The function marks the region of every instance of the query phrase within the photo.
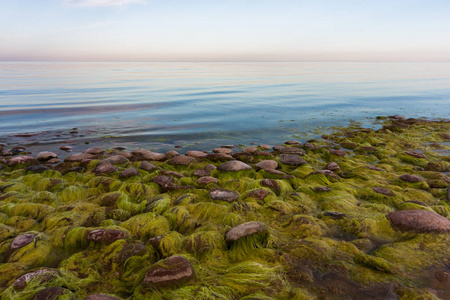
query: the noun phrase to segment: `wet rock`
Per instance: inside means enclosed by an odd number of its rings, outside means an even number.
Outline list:
[[[170,158],[180,155],[177,151],[173,150],[170,150],[165,153],[166,157],[166,158]]]
[[[286,141],[285,144],[288,145],[299,145],[303,144],[299,141],[296,141],[292,140],[290,141]]]
[[[244,237],[259,233],[268,233],[268,232],[264,224],[260,222],[252,221],[253,222],[249,222],[238,225],[232,228],[227,232],[225,236],[226,242],[234,242],[243,237]]]
[[[427,159],[426,155],[425,155],[422,153],[411,151],[405,151],[404,153],[410,156],[412,156],[418,158],[422,158]]]
[[[278,167],[278,163],[276,161],[272,160],[265,160],[256,164],[255,166],[257,170],[263,169],[264,170],[269,170],[269,169],[273,170],[277,168]]]
[[[319,193],[324,192],[328,192],[332,190],[330,187],[324,186],[318,186],[313,189],[315,191],[313,192]]]
[[[216,170],[218,168],[212,164],[207,164],[209,165],[206,165],[204,169],[210,171]]]
[[[196,176],[202,177],[206,176],[210,176],[211,175],[211,171],[204,169],[199,169],[195,171],[194,171],[193,175]]]
[[[279,194],[280,190],[280,186],[276,180],[270,179],[264,179],[260,181],[260,183],[262,186],[270,188],[271,190],[277,194]]]
[[[59,296],[60,296],[65,294],[67,290],[60,287],[49,287],[41,290],[35,294],[29,299],[32,300],[55,300],[59,298]]]
[[[304,153],[305,152],[301,149],[294,146],[295,147],[280,147],[278,151],[283,154],[294,154],[303,155]]]
[[[317,149],[317,146],[311,143],[305,143],[303,146],[304,149],[308,150],[312,150]]]
[[[233,172],[245,170],[251,170],[252,168],[252,167],[240,161],[234,160],[235,161],[230,161],[220,165],[218,168],[218,170],[223,171],[231,171]]]
[[[112,165],[107,163],[108,164],[103,164],[98,166],[95,168],[94,168],[93,172],[97,175],[107,174],[112,173],[118,171],[118,169]]]
[[[347,153],[346,151],[340,150],[330,149],[329,151],[330,153],[341,157],[345,157]]]
[[[105,164],[109,164],[113,165],[118,164],[125,164],[129,162],[129,160],[125,157],[121,155],[115,155],[102,160],[99,163],[99,165]]]
[[[232,152],[232,150],[228,148],[215,148],[214,147],[213,152],[216,153],[231,154]]]
[[[332,171],[328,170],[317,170],[319,171],[314,171],[308,174],[307,176],[313,175],[316,174],[322,174],[334,180],[339,181],[340,179],[340,178],[337,174]]]
[[[7,165],[11,167],[16,165],[19,164],[35,164],[36,162],[36,160],[31,156],[17,156],[10,159],[6,162]]]
[[[372,146],[361,146],[353,150],[356,152],[354,153],[370,154],[374,154],[376,152],[377,148]]]
[[[73,148],[70,146],[62,146],[61,145],[60,150],[69,151]]]
[[[216,153],[212,154],[207,154],[204,158],[208,160],[216,162],[223,161],[229,161],[233,160],[233,156],[227,155],[229,154],[219,153]]]
[[[248,153],[238,152],[236,153],[235,153],[231,156],[236,160],[241,161],[245,163],[251,163],[253,159],[253,158],[252,154]]]
[[[218,188],[210,191],[209,193],[212,199],[217,200],[231,202],[237,200],[238,200],[239,196],[240,196],[238,192],[237,191],[219,188]]]
[[[258,148],[256,147],[251,146],[249,147],[248,147],[242,150],[243,153],[254,154],[258,151]]]
[[[50,152],[44,151],[46,152],[41,152],[37,155],[36,159],[40,161],[47,161],[51,159],[59,157],[54,152]]]
[[[35,240],[36,234],[26,233],[27,234],[22,234],[16,237],[13,241],[10,247],[11,250],[14,250],[19,249],[29,244]]]
[[[135,176],[139,176],[140,174],[138,170],[134,168],[127,168],[119,174],[119,178],[127,178]]]
[[[103,294],[95,293],[97,294],[93,294],[89,295],[82,300],[120,300],[120,298],[114,296]]]
[[[420,182],[424,180],[420,178],[420,177],[408,174],[407,174],[400,176],[400,179],[403,181],[413,183]]]
[[[206,185],[212,183],[218,183],[218,180],[216,178],[208,176],[203,176],[205,177],[200,177],[197,182],[198,184],[202,185]]]
[[[260,148],[264,150],[270,150],[271,149],[270,145],[264,144],[262,144],[258,146]]]
[[[207,156],[207,153],[206,153],[199,151],[187,151],[185,155],[198,158],[203,158]]]
[[[429,232],[443,233],[450,232],[450,220],[434,212],[426,210],[403,210],[390,213],[387,216],[393,226],[403,231],[413,231],[419,233],[431,233]]]
[[[51,158],[53,159],[50,159],[46,162],[49,164],[55,164],[60,162],[60,159],[56,158]]]
[[[174,179],[172,177],[165,175],[161,175],[163,176],[155,176],[151,181],[159,185],[162,191],[165,192],[172,190],[179,188],[178,187],[175,183]]]
[[[142,160],[157,161],[162,161],[166,159],[166,156],[164,155],[166,154],[153,152],[145,149],[137,149],[132,152],[132,154]]]
[[[193,278],[195,275],[193,267],[187,259],[181,256],[176,255],[168,258],[164,260],[159,262],[151,267],[146,273],[143,282],[157,287],[167,287],[184,283],[189,280]]]
[[[261,156],[272,157],[273,155],[271,153],[262,151],[257,151],[255,154],[254,152],[254,156]]]
[[[67,170],[67,171],[63,173],[77,172],[75,173],[83,173],[85,170],[85,168],[81,167],[73,167],[68,169]]]
[[[396,115],[391,115],[393,116],[388,116],[389,119],[398,120],[404,120],[405,118],[404,116]]]
[[[307,162],[302,158],[298,155],[292,154],[282,154],[281,157],[281,163],[293,166],[297,166],[305,164],[307,164]]]
[[[263,189],[255,189],[257,190],[253,190],[248,193],[248,197],[254,198],[260,200],[264,200],[269,194],[269,192]]]
[[[173,165],[178,165],[187,166],[192,163],[196,161],[197,160],[193,157],[191,156],[187,156],[181,155],[183,156],[176,156],[172,158],[168,161],[168,164]]]
[[[95,159],[95,156],[91,154],[87,153],[78,153],[71,155],[65,158],[64,161],[67,162],[81,162],[82,160],[89,159]]]
[[[50,169],[50,168],[44,165],[35,165],[28,167],[26,170],[30,172],[37,173],[43,173],[45,171]]]
[[[388,189],[379,187],[372,187],[372,190],[378,193],[382,194],[386,196],[395,196],[394,192]]]
[[[142,161],[139,166],[139,169],[146,170],[144,171],[152,172],[156,170],[160,169],[160,168],[151,163],[146,161]]]
[[[110,229],[95,229],[90,231],[86,234],[86,240],[88,241],[99,242],[107,244],[110,244],[120,239],[122,239],[126,238],[126,233],[120,230]]]
[[[85,153],[95,155],[99,155],[105,152],[104,151],[104,150],[100,148],[96,147],[91,147],[93,148],[89,148],[83,151],[83,153]]]
[[[122,156],[130,160],[130,159],[134,158],[134,155],[130,153],[126,152],[121,152],[117,153],[117,155]]]
[[[339,165],[335,162],[330,162],[332,163],[328,163],[324,168],[324,169],[329,170],[335,172],[340,170],[340,169]]]
[[[54,269],[40,269],[23,275],[14,281],[13,284],[14,289],[18,290],[22,290],[26,287],[27,283],[31,280],[36,280],[36,278],[39,278],[39,282],[42,283],[50,281],[50,280],[55,278],[58,274],[58,270]]]

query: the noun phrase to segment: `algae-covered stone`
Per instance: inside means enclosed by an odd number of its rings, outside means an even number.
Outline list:
[[[407,174],[400,176],[400,180],[407,182],[414,183],[423,181],[423,179],[417,176],[412,175],[408,174]]]
[[[123,239],[127,238],[130,235],[126,232],[121,230],[109,229],[93,229],[95,230],[87,231],[86,234],[86,239],[89,241],[97,242],[101,242],[106,244],[110,244],[116,241],[116,240]]]
[[[91,294],[85,297],[83,300],[120,300],[120,298],[113,296],[105,294],[94,293],[96,294]]]
[[[161,187],[162,192],[166,192],[168,191],[177,189],[178,187],[175,182],[175,181],[172,177],[165,175],[161,175],[163,176],[155,176],[152,180],[152,181]]]
[[[234,201],[238,199],[240,195],[239,194],[237,191],[226,189],[218,188],[210,191],[209,193],[212,199],[217,200],[230,202]]]
[[[127,168],[119,174],[119,178],[127,178],[135,176],[139,176],[140,174],[138,170],[134,168]]]
[[[27,283],[31,281],[39,280],[40,284],[51,280],[58,276],[59,272],[55,269],[51,269],[43,268],[45,269],[40,269],[23,275],[17,279],[13,282],[13,285],[16,290],[22,290],[26,287]]]
[[[227,232],[225,236],[227,242],[234,242],[243,237],[244,237],[259,233],[264,233],[262,234],[268,233],[268,232],[264,224],[260,222],[252,221],[253,222],[249,222],[238,225],[234,227]]]
[[[216,168],[220,171],[228,171],[235,172],[245,170],[251,170],[252,168],[252,167],[240,161],[234,160],[222,164]]]
[[[32,233],[27,233],[18,236],[14,239],[10,247],[11,247],[11,250],[15,250],[23,247],[29,244],[35,240],[36,234]]]
[[[272,160],[265,160],[256,164],[255,166],[257,170],[261,169],[266,170],[273,170],[277,168],[278,167],[278,163],[276,161]]]
[[[10,159],[6,162],[7,165],[11,167],[19,164],[35,164],[36,162],[36,160],[31,156],[17,156]]]
[[[390,213],[387,216],[393,226],[403,231],[412,231],[420,233],[426,233],[430,232],[443,233],[450,232],[450,220],[434,212],[426,210],[403,210]]]
[[[189,261],[185,258],[181,256],[175,255],[157,263],[148,270],[145,275],[143,282],[151,285],[157,287],[168,287],[176,285],[182,284],[191,279],[195,276],[194,270],[192,266]]]
[[[59,287],[49,287],[41,290],[35,294],[29,299],[32,300],[53,300],[60,299],[63,295],[67,295],[67,298],[70,299],[70,295],[72,294],[69,290]]]
[[[217,178],[212,177],[208,176],[203,176],[205,177],[200,177],[197,182],[198,184],[202,185],[206,185],[212,183],[218,183],[218,182]]]

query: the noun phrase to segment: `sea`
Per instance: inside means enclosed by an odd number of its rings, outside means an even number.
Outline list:
[[[289,140],[307,141],[341,126],[353,125],[378,128],[377,116],[401,115],[407,118],[450,119],[450,62],[255,62],[0,62],[0,142],[11,147],[20,145],[37,150],[59,151],[60,146],[71,146],[76,152],[96,145],[103,148],[126,147],[130,150],[140,147],[161,152],[174,149],[180,152],[191,150],[208,150],[223,145],[277,144]]]

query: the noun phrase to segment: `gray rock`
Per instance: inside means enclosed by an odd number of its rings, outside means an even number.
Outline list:
[[[26,233],[27,234],[22,234],[16,237],[12,242],[11,247],[10,245],[11,250],[15,250],[23,247],[29,244],[35,240],[36,234]]]
[[[14,166],[18,164],[32,164],[36,163],[36,160],[31,156],[17,156],[8,160],[6,163],[9,167]]]
[[[307,162],[302,158],[298,155],[292,154],[282,154],[281,157],[281,163],[294,166],[298,166],[300,165],[307,164]]]
[[[139,176],[140,174],[138,170],[134,168],[127,168],[119,174],[119,178],[128,178],[134,176]]]
[[[232,171],[234,172],[244,170],[251,170],[252,168],[252,167],[240,161],[234,160],[221,164],[218,168],[218,170],[223,171]]]
[[[420,178],[420,177],[408,174],[407,174],[400,176],[400,179],[403,181],[413,183],[420,182],[424,180]]]
[[[217,200],[230,202],[234,201],[238,199],[240,195],[239,194],[237,191],[225,189],[218,188],[210,191],[209,193],[212,199]]]
[[[207,153],[206,153],[199,151],[187,151],[185,155],[198,158],[202,158],[207,156]]]
[[[182,155],[183,156],[176,156],[172,158],[168,161],[168,164],[173,165],[178,165],[187,166],[192,163],[196,161],[195,157]]]
[[[204,169],[210,171],[216,170],[217,169],[216,166],[212,165],[214,164],[209,164],[207,165],[206,165]]]
[[[378,193],[382,194],[386,196],[395,196],[394,192],[388,189],[379,187],[372,187],[372,190]]]
[[[121,155],[116,155],[104,159],[99,162],[99,165],[106,164],[113,164],[111,165],[120,164],[124,164],[129,162],[129,160],[125,157]]]
[[[203,176],[205,177],[200,177],[197,182],[198,184],[202,185],[206,185],[210,183],[218,183],[218,180],[216,178],[208,176]]]
[[[92,148],[87,149],[84,151],[82,152],[85,153],[94,155],[98,155],[104,153],[104,150],[100,148],[96,147],[92,147]]]
[[[149,162],[146,161],[142,161],[139,166],[139,169],[146,170],[144,171],[152,172],[156,170],[159,170],[160,168],[154,165]]]
[[[107,174],[112,173],[118,171],[118,169],[112,165],[110,164],[104,164],[97,166],[93,171],[96,175]]]
[[[144,149],[137,149],[132,152],[132,154],[142,160],[157,161],[162,161],[166,159],[166,155],[162,153],[158,153],[154,152]]]
[[[143,282],[157,287],[166,287],[175,286],[183,283],[193,278],[195,275],[193,267],[187,259],[181,256],[176,255],[168,258],[164,260],[159,262],[151,267],[146,273]]]
[[[268,233],[268,232],[264,224],[260,222],[252,221],[253,222],[249,222],[238,225],[234,227],[227,232],[225,236],[227,242],[234,242],[243,237],[244,237],[259,233]]]
[[[413,231],[419,233],[428,233],[432,232],[441,233],[445,233],[450,232],[450,220],[434,212],[426,210],[405,210],[389,213],[387,216],[393,226],[394,227],[399,229],[402,231]]]
[[[276,161],[272,160],[265,160],[256,164],[255,166],[257,170],[261,169],[266,170],[274,170],[278,167],[278,163]]]
[[[41,152],[37,155],[36,159],[42,161],[47,161],[54,158],[55,158],[59,157],[53,152],[43,151],[45,152]]]

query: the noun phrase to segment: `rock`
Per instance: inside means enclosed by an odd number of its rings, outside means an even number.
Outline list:
[[[407,174],[400,176],[400,179],[403,181],[413,183],[420,182],[424,180],[420,178],[420,177],[408,174]]]
[[[228,148],[215,148],[214,147],[213,152],[217,153],[230,154],[232,153],[232,150]]]
[[[203,176],[205,177],[200,177],[197,182],[198,184],[202,185],[206,185],[210,183],[218,183],[218,180],[216,178],[208,176]]]
[[[118,171],[118,169],[112,165],[108,163],[100,165],[95,168],[94,168],[93,172],[97,175],[106,174],[112,173]]]
[[[204,169],[199,169],[195,171],[194,171],[193,175],[196,176],[202,177],[206,176],[210,176],[211,175],[211,171]]]
[[[11,245],[10,248],[11,250],[15,250],[23,247],[29,244],[35,240],[36,234],[26,233],[18,236],[13,240]]]
[[[197,160],[193,157],[191,156],[187,156],[181,155],[183,156],[176,156],[172,158],[168,161],[168,164],[173,165],[178,165],[187,166],[192,163],[196,161]]]
[[[330,187],[324,186],[318,186],[313,189],[315,191],[313,192],[319,193],[324,192],[328,192],[332,190]]]
[[[281,157],[281,163],[294,166],[298,166],[300,165],[307,164],[307,162],[302,158],[298,155],[292,154],[282,154]]]
[[[440,136],[444,139],[450,140],[450,134],[445,133],[441,133]]]
[[[283,178],[294,178],[294,176],[290,175],[287,174],[281,171],[273,169],[268,169],[264,170],[265,172],[276,175],[280,175]]]
[[[332,171],[339,171],[340,169],[339,165],[335,162],[330,162],[332,163],[328,163],[324,168],[324,169]]]
[[[122,156],[128,159],[130,159],[134,158],[134,155],[130,153],[126,152],[121,152],[117,153],[118,156]]]
[[[347,218],[347,215],[342,213],[336,212],[324,212],[324,214],[322,215],[326,216],[336,219],[340,219]]]
[[[209,164],[207,165],[206,165],[204,169],[210,171],[216,170],[217,169],[216,166],[212,165],[214,164]]]
[[[227,232],[225,236],[226,242],[234,242],[243,237],[244,237],[259,233],[268,233],[268,232],[264,224],[260,222],[252,221],[253,222],[249,222],[238,225],[232,228]]]
[[[243,153],[254,154],[258,151],[258,148],[256,147],[251,146],[249,147],[248,147],[242,150]]]
[[[278,151],[283,154],[294,154],[303,155],[304,153],[305,152],[301,149],[294,146],[295,147],[290,147],[282,146],[284,147],[280,147]]]
[[[170,150],[165,153],[165,154],[167,158],[170,158],[180,155],[177,151],[173,150]]]
[[[232,156],[234,159],[245,163],[251,163],[253,159],[253,158],[252,154],[248,153],[239,152],[235,153]]]
[[[264,144],[262,144],[258,146],[260,148],[264,150],[270,150],[271,149],[270,145]]]
[[[450,220],[434,212],[426,210],[403,210],[390,213],[387,216],[393,226],[403,231],[413,231],[419,233],[431,233],[429,232],[443,233],[450,232]]]
[[[255,154],[254,152],[254,156],[261,156],[272,157],[273,155],[271,153],[262,151],[257,151]]]
[[[61,145],[60,150],[69,151],[73,148],[70,146],[62,146]]]
[[[288,145],[300,145],[303,144],[299,141],[286,141],[285,144]]]
[[[410,156],[412,156],[418,158],[422,158],[427,159],[427,156],[422,153],[411,151],[405,151],[404,153]]]
[[[103,294],[95,293],[97,294],[91,294],[84,298],[83,300],[120,300],[120,298],[114,296]]]
[[[168,191],[177,189],[178,187],[175,183],[174,179],[172,177],[165,175],[161,175],[163,176],[155,176],[151,181],[159,185],[161,189],[162,192],[166,192]]]
[[[218,170],[223,171],[231,171],[233,172],[245,170],[251,170],[252,168],[252,167],[240,161],[234,160],[221,164],[218,168]]]
[[[160,173],[162,175],[173,176],[179,178],[181,178],[185,176],[181,174],[181,173],[173,171],[167,170],[161,170]]]
[[[382,194],[386,196],[395,196],[394,192],[388,189],[379,187],[372,187],[372,190],[378,193]]]
[[[176,255],[168,258],[164,260],[159,262],[151,267],[146,273],[143,282],[157,287],[167,287],[181,284],[193,278],[195,275],[193,267],[187,259],[181,256]]]
[[[313,175],[316,174],[322,174],[339,182],[340,178],[337,174],[332,171],[328,170],[317,170],[319,171],[314,171],[308,174],[307,176]]]
[[[187,151],[185,155],[198,158],[202,158],[207,156],[207,153],[206,153],[199,151]]]
[[[66,162],[81,162],[82,160],[89,159],[95,159],[95,156],[91,154],[87,153],[79,153],[68,156],[63,160]]]
[[[235,145],[222,145],[221,148],[230,148],[230,149],[235,147]]]
[[[162,153],[158,153],[154,152],[144,149],[136,149],[131,153],[140,159],[143,160],[158,161],[162,161],[166,159],[166,155]]]
[[[343,148],[354,150],[356,148],[357,148],[358,145],[356,143],[352,142],[344,142],[340,144]]]
[[[280,190],[280,186],[278,182],[276,180],[270,179],[264,179],[260,181],[260,183],[262,186],[270,188],[274,193],[279,194]]]
[[[160,168],[146,161],[142,161],[139,166],[139,170],[140,169],[150,172],[160,169]]]
[[[64,289],[60,287],[49,287],[41,290],[33,295],[30,299],[31,300],[54,300],[58,299],[61,295],[65,294],[66,289]]]
[[[47,161],[51,159],[59,157],[54,152],[50,152],[44,151],[45,152],[41,152],[37,155],[36,159],[40,161]]]
[[[264,170],[274,170],[278,167],[278,163],[276,161],[272,160],[265,160],[256,164],[255,166],[257,170],[263,169]]]
[[[48,282],[49,281],[57,276],[59,272],[55,269],[41,269],[25,274],[21,276],[13,282],[13,286],[15,290],[23,290],[26,286],[29,281],[33,279],[35,281],[38,277],[40,283]]]
[[[384,171],[383,169],[375,166],[369,165],[370,166],[365,166],[365,168],[376,171]]]
[[[86,240],[95,242],[99,242],[107,244],[111,244],[117,240],[126,238],[126,233],[120,230],[110,229],[95,229],[90,231],[86,234]]]
[[[205,159],[212,161],[218,162],[219,161],[229,161],[233,160],[233,157],[227,154],[221,153],[216,153],[212,154],[207,154],[205,157]]]
[[[30,172],[37,173],[43,173],[45,171],[50,169],[50,168],[44,165],[35,165],[28,167],[26,170]]]
[[[346,151],[340,150],[330,149],[329,152],[333,154],[341,157],[345,157],[347,153]]]
[[[121,155],[115,155],[102,160],[99,163],[99,165],[106,164],[113,164],[111,165],[120,164],[124,164],[129,162],[129,160],[125,157]]]
[[[119,178],[128,178],[134,176],[139,176],[140,174],[138,170],[134,168],[127,168],[119,174]]]
[[[98,155],[104,153],[104,150],[100,148],[96,147],[91,147],[93,148],[89,148],[83,151],[83,153],[91,154],[94,155]]]
[[[55,164],[60,162],[60,159],[56,158],[51,158],[53,159],[50,159],[46,162],[49,164]]]
[[[10,159],[6,162],[7,165],[11,167],[16,165],[19,164],[35,164],[36,162],[36,160],[31,156],[17,156]]]
[[[239,196],[240,196],[238,192],[237,191],[225,189],[218,188],[210,191],[209,193],[212,199],[217,200],[231,202],[237,200],[238,200]]]
[[[388,116],[389,119],[400,120],[404,120],[405,118],[404,116],[396,115],[391,115],[393,116]]]
[[[260,200],[264,200],[269,194],[269,192],[263,189],[255,189],[257,190],[253,190],[248,193],[248,197],[254,198]]]

